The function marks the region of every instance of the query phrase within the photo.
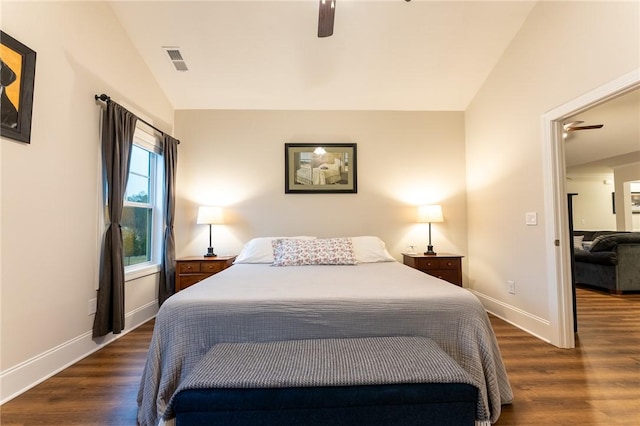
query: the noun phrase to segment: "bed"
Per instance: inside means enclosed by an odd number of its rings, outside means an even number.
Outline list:
[[[311,164],[303,164],[300,168],[296,170],[296,182],[305,185],[319,185],[334,184],[341,181],[341,161],[337,159],[332,163],[323,163],[316,167],[312,167]]]
[[[214,345],[224,342],[263,342],[310,339],[375,337],[382,336],[423,336],[432,339],[474,379],[479,390],[477,424],[487,424],[497,421],[502,404],[512,403],[512,394],[495,336],[486,313],[476,297],[468,291],[394,261],[384,248],[384,243],[374,237],[360,237],[340,239],[288,238],[253,239],[243,250],[233,266],[174,295],[164,303],[158,313],[138,396],[138,421],[140,425],[149,426],[171,421],[168,404],[175,390]]]

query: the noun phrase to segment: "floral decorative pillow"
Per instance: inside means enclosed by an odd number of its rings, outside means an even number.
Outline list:
[[[350,238],[331,238],[327,239],[302,240],[284,239],[277,239],[272,241],[274,262],[271,264],[274,266],[292,266],[315,265],[354,265],[357,263],[352,242]]]
[[[244,263],[262,263],[271,264],[273,261],[273,252],[272,241],[276,239],[315,239],[315,236],[296,236],[292,237],[260,237],[250,240],[243,248],[241,252],[233,262],[237,264]]]

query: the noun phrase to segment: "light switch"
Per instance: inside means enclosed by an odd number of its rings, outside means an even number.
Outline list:
[[[525,219],[526,225],[533,226],[533,225],[537,225],[537,213],[535,212],[526,212],[525,217]]]

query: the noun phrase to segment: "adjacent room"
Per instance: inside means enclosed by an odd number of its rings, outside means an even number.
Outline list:
[[[517,364],[519,356],[558,357],[574,367],[584,363],[594,324],[613,323],[591,315],[607,303],[627,321],[638,313],[640,234],[640,1],[488,1],[376,0],[28,1],[0,0],[2,83],[2,120],[0,148],[0,403],[7,404],[58,374],[110,350],[135,346],[135,387],[142,383],[142,402],[126,392],[140,424],[156,424],[180,381],[168,385],[168,375],[197,371],[212,356],[210,342],[283,340],[283,346],[259,346],[273,353],[270,361],[309,338],[306,354],[326,354],[324,344],[339,344],[343,354],[359,350],[362,336],[379,353],[408,350],[415,343],[458,372],[455,391],[464,394],[466,381],[492,383],[471,398],[472,424],[540,424],[540,407],[552,406],[558,394],[536,393],[536,376],[550,370]],[[160,328],[180,335],[176,318],[188,316],[179,304],[193,298],[271,300],[271,286],[285,270],[293,273],[289,279],[343,298],[353,317],[368,321],[366,329],[338,315],[331,320],[343,325],[339,336],[292,317],[250,313],[253,320],[212,332],[208,325],[232,320],[204,315],[180,344],[201,351],[173,352]],[[637,327],[612,350],[632,377],[613,397],[624,405],[608,404],[607,396],[585,397],[579,408],[596,424],[632,424],[640,406]],[[440,301],[430,304],[428,323],[466,320],[476,323],[474,346],[444,326],[421,332],[411,314],[419,297],[456,297],[455,308],[439,311]],[[586,256],[609,257],[577,271],[578,248]],[[296,307],[312,296],[290,283]],[[225,292],[214,297],[203,290],[213,282]],[[550,399],[527,411],[522,400]],[[389,339],[407,333],[420,336],[421,341]],[[391,278],[404,281],[390,294]],[[173,374],[158,366],[171,360]],[[242,339],[233,333],[251,329]],[[357,286],[341,286],[343,278]],[[321,309],[310,316],[329,315]]]

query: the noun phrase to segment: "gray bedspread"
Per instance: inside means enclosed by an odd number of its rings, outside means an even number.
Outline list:
[[[431,338],[465,370],[479,387],[480,395],[478,422],[498,421],[501,405],[512,402],[512,394],[495,336],[484,308],[473,294],[463,289],[396,262],[387,262],[350,266],[323,266],[277,267],[261,264],[237,264],[167,299],[158,313],[138,396],[138,422],[144,426],[156,425],[167,413],[169,401],[181,382],[216,343],[225,342],[262,342],[287,340],[395,336],[422,336]]]

